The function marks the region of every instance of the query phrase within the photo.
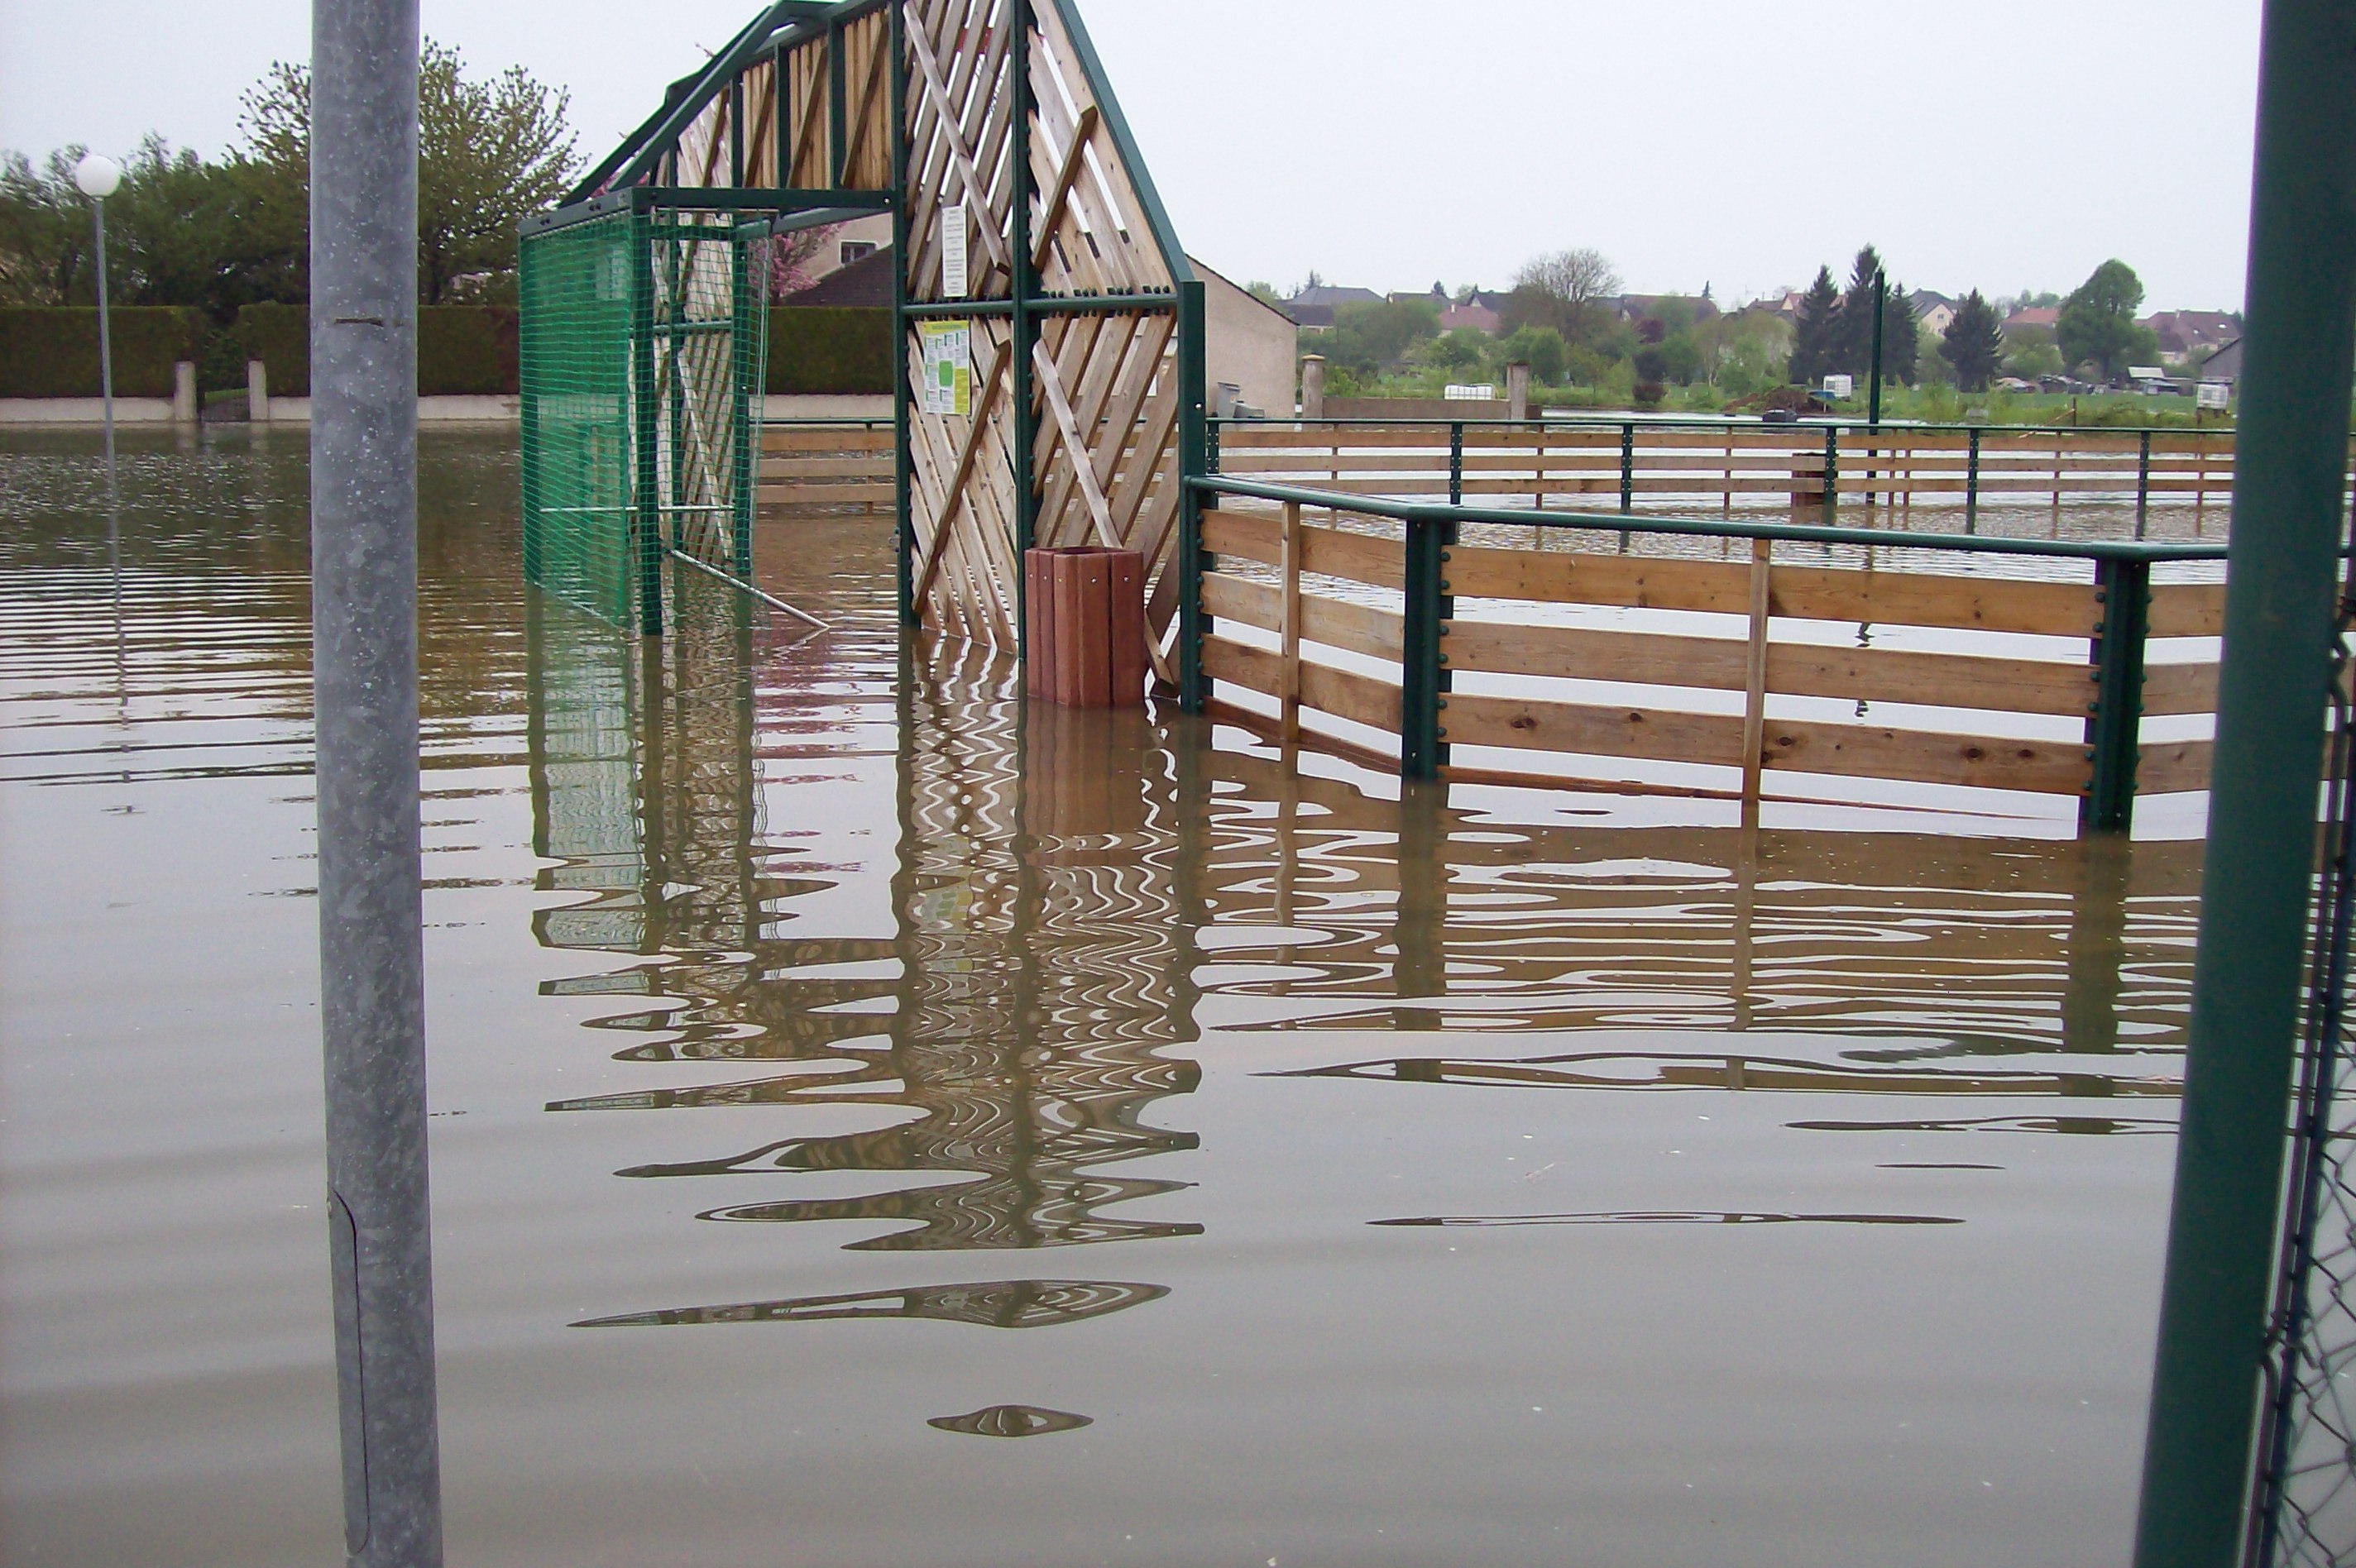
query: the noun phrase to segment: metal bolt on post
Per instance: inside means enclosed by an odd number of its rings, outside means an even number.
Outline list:
[[[418,13],[416,0],[315,0],[313,12],[311,350],[312,527],[320,947],[330,1239],[348,1557],[366,1568],[437,1568],[443,1560],[429,1214],[423,1031],[416,626],[415,397]]]

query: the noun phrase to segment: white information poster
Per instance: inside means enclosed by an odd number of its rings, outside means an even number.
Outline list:
[[[953,299],[966,298],[969,291],[969,225],[966,205],[961,201],[945,205],[942,211],[942,283],[944,297]]]
[[[916,390],[924,413],[970,417],[973,406],[973,378],[971,359],[971,325],[969,320],[921,320],[917,324],[921,346],[922,384]]]

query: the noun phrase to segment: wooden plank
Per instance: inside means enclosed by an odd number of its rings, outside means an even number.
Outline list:
[[[1746,644],[1743,640],[1457,619],[1449,622],[1444,645],[1451,669],[1722,690],[1742,690],[1746,677]]]
[[[1396,735],[1399,720],[1399,688],[1394,684],[1306,660],[1301,667],[1301,705]],[[1232,682],[1270,697],[1280,696],[1281,656],[1274,651],[1238,643],[1214,634],[1204,641],[1204,668],[1214,680]]]
[[[2213,741],[2199,740],[2145,744],[2140,750],[2136,783],[2138,795],[2153,795],[2208,789],[2211,773],[2214,746]]]
[[[1302,635],[1305,640],[1397,663],[1403,654],[1403,618],[1400,613],[1305,592],[1301,600]]]
[[[2100,625],[2101,609],[2092,584],[1870,570],[1785,566],[1775,573],[1774,613],[1784,617],[1868,624],[1891,624],[2056,635],[2093,636]]]
[[[2200,583],[2157,584],[2150,589],[2149,635],[2157,637],[2192,636],[2221,636],[2223,629],[2225,589],[2224,583]]]
[[[896,499],[896,492],[894,484],[827,484],[808,483],[788,485],[763,484],[756,493],[762,504],[828,505],[841,504],[868,504]]]
[[[2091,666],[2060,661],[1783,643],[1770,648],[1769,689],[1783,694],[2068,717],[2085,715],[2093,695]]]
[[[1325,528],[1307,528],[1302,530],[1301,570],[1314,574],[1336,577],[1380,587],[1401,588],[1404,583],[1404,544],[1398,540]]]
[[[2079,794],[2092,775],[2083,742],[1995,739],[1825,722],[1771,720],[1765,729],[1764,764],[1782,771],[2064,795]]]
[[[817,431],[769,428],[763,432],[763,451],[766,453],[870,452],[888,454],[896,451],[896,432],[888,425],[879,430],[854,429]]]
[[[1299,506],[1287,504],[1281,512],[1280,581],[1278,590],[1280,648],[1280,740],[1286,744],[1298,743],[1301,684],[1302,597],[1300,576],[1302,559],[1302,528]]]
[[[2217,704],[2219,667],[2215,663],[2190,663],[2186,664],[2147,664],[2143,696],[2144,712],[2147,715],[2215,712]]]
[[[890,454],[869,456],[816,458],[804,456],[765,459],[759,465],[758,478],[764,481],[849,478],[892,480],[894,464]]]
[[[1456,546],[1450,548],[1446,575],[1455,596],[1701,611],[1747,615],[1749,605],[1749,567],[1738,563],[1638,557],[1611,557],[1576,552]]]
[[[1205,511],[1202,516],[1202,544],[1213,556],[1233,556],[1271,566],[1281,565],[1279,516],[1274,512],[1247,513],[1223,508]]]
[[[1203,576],[1203,610],[1216,622],[1233,621],[1270,632],[1281,631],[1282,603],[1280,590],[1268,584],[1252,581],[1224,571],[1211,571]]]
[[[1739,766],[1744,721],[1739,715],[1703,715],[1665,709],[1612,707],[1524,698],[1450,693],[1441,715],[1443,736],[1452,745],[1483,745],[1604,756],[1648,759]]]

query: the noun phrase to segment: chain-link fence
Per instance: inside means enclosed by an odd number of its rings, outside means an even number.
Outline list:
[[[2312,975],[2294,1118],[2279,1285],[2267,1360],[2266,1406],[2245,1558],[2253,1568],[2334,1568],[2356,1563],[2356,1097],[2348,1083],[2348,1015],[2351,940],[2356,930],[2356,715],[2349,683],[2356,585],[2344,594],[2333,669],[2324,859],[2319,886]]]
[[[610,623],[660,630],[661,560],[673,552],[749,582],[762,393],[765,379],[769,240],[766,226],[740,222],[734,213],[620,209],[525,235],[521,249],[521,372],[524,560],[527,580]]]

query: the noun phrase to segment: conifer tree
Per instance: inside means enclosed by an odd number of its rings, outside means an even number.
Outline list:
[[[1841,305],[1839,293],[1827,266],[1822,268],[1800,303],[1787,374],[1794,384],[1813,387],[1820,383],[1822,377],[1833,368],[1830,356]]]
[[[1959,389],[1971,392],[1987,390],[2001,362],[2004,348],[2001,324],[1992,304],[1975,288],[1958,304],[1954,317],[1945,330],[1938,352],[1954,368]]]

